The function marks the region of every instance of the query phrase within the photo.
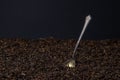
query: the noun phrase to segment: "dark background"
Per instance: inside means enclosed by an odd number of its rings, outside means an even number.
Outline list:
[[[83,39],[116,39],[120,38],[120,34],[119,30],[120,28],[113,27],[112,23],[113,21],[112,16],[113,16],[112,0],[1,0],[0,4],[0,38],[30,38],[34,39],[39,38],[52,37],[64,39],[76,38],[77,39],[82,29],[85,19],[85,18],[89,13],[92,17],[92,19],[83,37]]]

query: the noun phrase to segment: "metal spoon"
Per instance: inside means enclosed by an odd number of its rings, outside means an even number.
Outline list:
[[[76,44],[74,49],[73,54],[71,59],[65,62],[65,66],[72,68],[74,68],[76,64],[75,61],[75,54],[81,39],[85,31],[87,26],[89,23],[91,19],[91,16],[89,15],[87,16],[86,16],[84,25],[82,31]]]

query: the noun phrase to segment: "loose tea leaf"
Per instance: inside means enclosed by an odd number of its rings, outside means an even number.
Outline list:
[[[44,39],[33,40],[17,39],[0,39],[0,79],[3,80],[67,80],[116,80],[120,80],[120,41],[118,40],[83,40],[81,41],[77,51],[78,54],[75,55],[76,59],[76,67],[74,68],[66,68],[65,66],[61,65],[71,57],[73,50],[73,48],[76,42],[77,41],[72,39],[66,40],[60,40],[52,38],[46,38]]]

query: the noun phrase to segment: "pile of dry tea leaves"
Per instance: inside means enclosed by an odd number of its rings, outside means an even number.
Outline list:
[[[62,40],[51,38],[47,38],[43,39],[30,40],[22,39],[0,39],[0,80],[120,80],[120,40],[81,40],[80,45],[77,50],[77,54],[75,55],[76,59],[76,67],[74,68],[69,68],[63,65],[65,61],[66,61],[71,58],[75,44],[76,44],[76,40],[71,39],[67,40]]]

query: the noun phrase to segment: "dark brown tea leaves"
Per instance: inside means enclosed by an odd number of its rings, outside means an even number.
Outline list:
[[[97,41],[89,40],[83,40],[80,42],[80,46],[78,48],[75,56],[76,62],[76,67],[74,68],[70,68],[63,65],[64,62],[71,58],[71,57],[76,41],[72,39],[70,40],[60,40],[52,38],[48,38],[44,39],[33,40],[17,39],[0,39],[0,79],[3,80],[120,80],[120,41],[118,40],[95,40]]]

